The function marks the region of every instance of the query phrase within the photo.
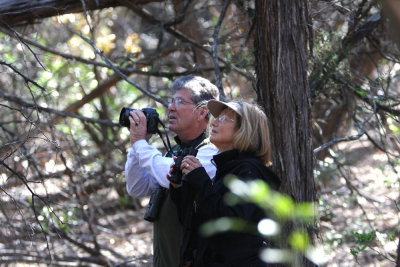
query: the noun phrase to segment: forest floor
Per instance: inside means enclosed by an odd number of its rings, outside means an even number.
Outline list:
[[[398,241],[400,211],[399,206],[399,181],[400,165],[390,166],[387,162],[387,155],[366,145],[366,143],[359,142],[342,144],[340,148],[344,153],[345,162],[339,163],[331,163],[330,175],[322,176],[319,181],[320,211],[320,241],[325,251],[327,261],[325,266],[375,266],[384,267],[395,266],[396,252]],[[338,173],[337,165],[346,166]]]
[[[400,171],[398,166],[394,168],[387,165],[387,158],[385,154],[367,146],[348,144],[340,146],[347,162],[341,162],[342,170],[338,168],[338,162],[327,162],[324,176],[320,175],[317,181],[319,190],[319,220],[320,232],[318,236],[318,242],[325,254],[326,263],[321,266],[371,266],[387,267],[395,265],[396,253],[398,241],[397,237],[400,213],[397,205],[399,198],[399,177],[395,170]],[[142,219],[144,210],[137,212],[122,213],[109,220],[119,224],[119,233],[104,233],[104,238],[109,239],[114,250],[130,258],[128,266],[151,266],[152,260],[152,224]],[[143,198],[143,202],[149,201]]]
[[[351,266],[384,267],[395,266],[396,252],[398,241],[400,210],[396,203],[399,203],[399,177],[396,171],[400,173],[399,165],[391,166],[387,165],[387,155],[368,146],[358,145],[348,143],[339,147],[344,153],[337,156],[337,161],[325,162],[317,177],[317,181],[319,204],[319,212],[318,219],[320,232],[317,240],[324,254],[322,257],[327,261],[320,266],[334,266],[342,267]],[[117,266],[152,266],[152,223],[143,220],[145,208],[137,210],[127,209],[118,204],[118,195],[105,197],[94,200],[104,213],[97,222],[94,230],[98,233],[98,242],[103,246],[102,253],[115,262]],[[143,207],[147,205],[148,197],[140,200]],[[110,197],[115,200],[110,201]]]
[[[319,221],[320,231],[318,240],[325,255],[326,262],[323,266],[371,266],[387,267],[395,265],[396,253],[398,241],[397,237],[400,213],[397,205],[399,198],[399,177],[395,170],[400,171],[398,166],[394,168],[387,165],[387,158],[385,154],[366,146],[348,143],[340,148],[344,153],[347,162],[340,162],[343,168],[339,171],[338,162],[331,162],[326,165],[326,175],[320,175],[318,181],[320,205],[319,210]],[[123,235],[110,237],[104,237],[114,241],[113,248],[131,259],[130,266],[151,266],[152,242],[152,224],[142,220],[144,210],[121,214],[121,218],[113,218],[114,223],[119,221]]]

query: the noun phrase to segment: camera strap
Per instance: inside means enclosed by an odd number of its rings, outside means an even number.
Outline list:
[[[174,154],[171,152],[173,152],[168,135],[166,132],[166,127],[165,126],[163,122],[159,119],[158,120],[158,121],[162,126],[164,128],[164,132],[167,134],[165,134],[166,136],[167,144],[166,144],[162,135],[162,133],[157,127],[157,132],[159,135],[163,143],[165,148],[166,148],[167,153],[172,154],[170,155]]]

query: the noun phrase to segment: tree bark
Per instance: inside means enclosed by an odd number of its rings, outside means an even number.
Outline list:
[[[392,32],[393,37],[400,46],[400,33],[399,35],[400,27],[400,5],[399,1],[393,0],[382,0],[379,2],[381,2],[383,6],[384,14],[388,17],[390,22],[393,27]]]
[[[307,70],[309,35],[308,26],[309,22],[307,1],[287,0],[289,1],[270,0],[272,1],[256,1],[256,8],[255,23],[256,27],[255,38],[255,50],[257,82],[257,94],[259,103],[263,106],[270,121],[270,127],[273,161],[273,169],[282,179],[281,191],[293,197],[296,202],[315,201],[315,189],[313,175],[313,160],[311,128],[311,113],[310,94],[307,77]],[[314,266],[307,262],[302,262],[300,266]],[[310,227],[308,231],[313,238],[313,231]]]
[[[400,239],[399,237],[397,251],[397,256],[396,267],[400,267]]]
[[[75,13],[112,7],[120,6],[122,4],[117,0],[6,0],[4,1],[0,1],[0,25],[5,26],[19,26],[37,23],[36,22],[41,19],[64,14]],[[160,1],[140,0],[134,2],[137,4],[143,4],[151,2],[158,2]]]

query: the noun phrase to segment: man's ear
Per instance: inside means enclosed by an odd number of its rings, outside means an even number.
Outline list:
[[[200,108],[199,111],[198,119],[200,120],[205,119],[208,113],[208,108],[205,106],[204,106]]]

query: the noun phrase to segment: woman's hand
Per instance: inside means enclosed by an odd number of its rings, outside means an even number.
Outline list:
[[[195,157],[190,155],[183,158],[185,159],[182,160],[181,167],[182,173],[185,175],[192,171],[193,170],[197,168],[202,167],[202,165],[198,159]]]

